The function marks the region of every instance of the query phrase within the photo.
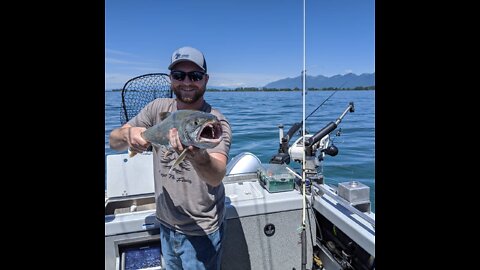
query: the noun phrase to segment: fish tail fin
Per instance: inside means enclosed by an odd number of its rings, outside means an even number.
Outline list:
[[[170,174],[174,167],[181,163],[184,159],[188,150],[188,148],[185,148],[180,154],[174,164],[171,166],[169,171],[168,174]]]
[[[128,149],[128,153],[130,158],[134,157],[137,153],[137,152],[132,151],[129,147]]]

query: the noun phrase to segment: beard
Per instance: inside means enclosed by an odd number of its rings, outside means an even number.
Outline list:
[[[183,90],[181,90],[181,87],[175,87],[173,86],[171,87],[176,97],[181,101],[189,104],[193,103],[197,101],[204,95],[205,91],[205,86],[201,88],[195,88],[187,91]]]

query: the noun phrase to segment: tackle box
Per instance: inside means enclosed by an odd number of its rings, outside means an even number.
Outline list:
[[[257,175],[260,183],[267,191],[271,193],[287,191],[292,191],[294,188],[294,184],[295,176],[290,172],[286,169],[286,165],[276,164],[262,164],[257,170]]]

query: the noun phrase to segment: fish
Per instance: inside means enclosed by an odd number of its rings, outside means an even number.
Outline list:
[[[178,131],[179,137],[184,149],[170,169],[169,175],[173,168],[182,162],[185,157],[189,146],[194,146],[201,149],[206,149],[216,147],[223,139],[223,133],[222,126],[218,118],[213,114],[195,110],[180,110],[173,112],[162,112],[160,115],[161,122],[147,129],[141,133],[142,138],[154,145],[157,146],[165,145],[164,146],[170,147],[169,136],[169,130],[175,127]],[[129,150],[130,157],[133,157],[136,153]]]

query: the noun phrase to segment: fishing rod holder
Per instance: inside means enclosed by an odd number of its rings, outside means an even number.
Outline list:
[[[336,121],[328,123],[326,126],[309,138],[309,139],[305,144],[306,147],[310,147],[318,142],[324,137],[329,134],[334,130],[335,130],[345,116],[347,112],[354,112],[354,104],[355,103],[351,102],[348,106],[344,111],[336,120]]]
[[[325,154],[332,156],[338,155],[338,148],[334,146],[330,139],[330,133],[335,130],[348,112],[355,112],[354,103],[350,102],[348,106],[336,120],[329,123],[313,135],[309,134],[305,134],[305,144],[302,136],[299,138],[289,147],[289,141],[293,136],[302,126],[303,121],[295,123],[289,130],[284,137],[283,124],[279,125],[279,148],[278,153],[271,158],[270,163],[279,164],[289,164],[291,160],[293,160],[299,163],[303,163],[303,156],[305,151],[306,170],[312,172],[318,168]],[[321,153],[316,157],[318,149]]]

